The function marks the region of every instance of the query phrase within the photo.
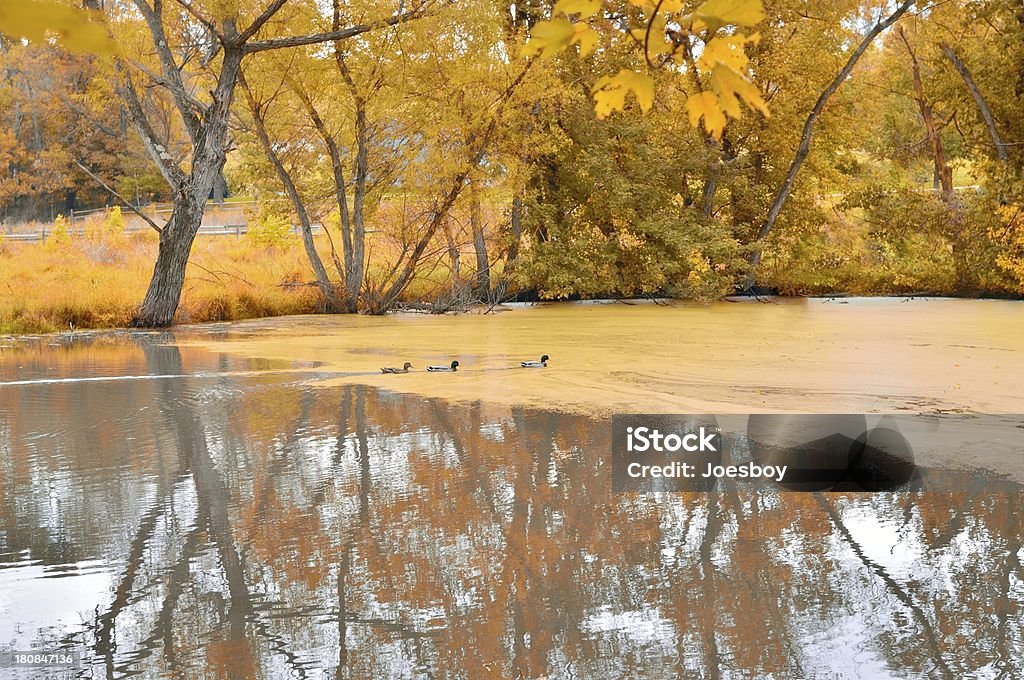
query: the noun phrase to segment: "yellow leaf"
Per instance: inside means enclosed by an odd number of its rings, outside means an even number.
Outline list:
[[[624,109],[626,95],[632,91],[641,109],[645,113],[649,111],[653,104],[654,92],[654,84],[653,79],[650,75],[622,69],[614,76],[605,76],[599,79],[592,88],[595,104],[595,111],[599,119],[603,119],[612,113]]]
[[[656,8],[659,12],[672,13],[679,12],[682,8],[683,4],[682,0],[663,0],[660,3],[655,0],[627,0],[629,4],[636,6],[643,10],[648,17]]]
[[[729,67],[723,64],[718,64],[713,70],[711,78],[711,85],[718,97],[721,108],[733,118],[740,118],[741,110],[737,95],[750,107],[758,110],[767,117],[769,113],[767,106],[756,87],[746,78]]]
[[[43,43],[50,37],[55,37],[59,43],[69,51],[98,54],[113,54],[118,50],[100,23],[91,21],[89,12],[50,0],[17,0],[11,3],[4,0],[0,5],[0,33],[16,38]]]
[[[582,20],[590,17],[597,13],[601,5],[601,0],[558,0],[553,8],[553,13],[578,14]]]
[[[658,55],[670,53],[674,48],[672,44],[666,41],[665,33],[666,29],[666,19],[660,14],[651,22],[645,22],[642,27],[630,29],[630,33],[637,42],[641,45],[646,45],[649,55]],[[650,35],[648,40],[648,24],[650,27],[649,31]]]
[[[571,42],[579,44],[581,56],[586,56],[594,50],[598,42],[598,35],[596,31],[588,25],[584,23],[576,23],[574,35]]]
[[[744,49],[747,43],[757,44],[760,37],[757,32],[748,37],[742,34],[728,35],[721,35],[709,41],[705,46],[698,60],[699,67],[706,71],[711,71],[719,63],[726,65],[738,72],[744,71],[749,61]]]
[[[762,21],[765,17],[762,0],[707,0],[693,13],[693,30],[699,30],[706,25],[710,30],[714,31],[723,26],[730,25],[745,27],[753,26]]]
[[[712,92],[705,91],[689,97],[686,102],[686,107],[691,127],[697,127],[703,117],[705,130],[717,140],[720,139],[726,123],[726,117],[719,105],[718,97]]]
[[[525,56],[533,56],[539,54],[541,58],[549,58],[568,47],[575,34],[574,25],[569,20],[562,18],[557,18],[551,20],[540,22],[533,27],[530,38],[523,51]]]
[[[586,56],[596,47],[598,40],[598,34],[588,25],[584,23],[575,23],[563,18],[558,18],[538,23],[532,30],[529,41],[523,49],[523,54],[528,57],[538,55],[543,59],[550,58],[573,44],[579,43],[581,55]]]

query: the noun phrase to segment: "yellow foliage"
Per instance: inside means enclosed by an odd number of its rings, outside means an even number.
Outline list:
[[[553,9],[553,13],[578,14],[581,19],[585,19],[591,17],[600,9],[601,4],[601,0],[558,0]]]
[[[61,218],[49,229],[46,243],[3,243],[0,253],[0,291],[0,334],[48,332],[90,327],[94,328],[126,326],[146,292],[158,246],[156,234],[150,231],[133,233],[114,243],[105,243],[98,258],[96,244],[86,239],[70,239],[66,219]],[[279,251],[269,258],[265,249],[246,240],[228,236],[210,236],[197,239],[191,260],[187,275],[178,316],[179,322],[198,322],[317,312],[321,301],[316,288],[302,284],[311,278],[305,254],[298,249]],[[316,239],[322,253],[329,247],[325,238]]]
[[[757,24],[764,20],[765,14],[761,0],[708,0],[693,13],[694,20],[693,29],[699,31],[706,27],[711,31],[715,31],[723,26],[732,25],[740,27],[749,27]]]
[[[737,29],[754,26],[765,18],[762,0],[707,0],[690,15],[678,16],[683,8],[682,0],[627,0],[643,11],[643,20],[625,29],[642,48],[649,63],[652,55],[659,57],[659,64],[672,61],[693,66],[695,79],[710,74],[712,92],[701,92],[690,97],[687,106],[691,125],[698,126],[703,119],[705,129],[718,140],[722,136],[728,115],[737,119],[741,114],[740,99],[750,107],[768,115],[767,105],[756,88],[746,75],[749,61],[745,51],[746,44],[756,44],[760,38],[758,32],[748,35]],[[600,12],[600,0],[558,0],[553,9],[554,18],[535,25],[523,55],[550,58],[574,44],[580,45],[580,54],[587,55],[596,48],[598,35],[585,21]],[[651,109],[654,96],[654,81],[649,75],[623,69],[617,75],[601,77],[592,87],[596,116],[601,120],[624,108],[627,94],[632,91],[644,113]],[[678,51],[680,28],[691,33],[707,31],[698,37],[704,42],[695,66],[689,56]]]
[[[749,36],[745,36],[741,34],[717,36],[705,45],[697,63],[704,71],[711,71],[719,64],[730,67],[738,72],[745,70],[749,61],[744,50],[746,43],[757,44],[760,38],[760,33],[755,33]]]
[[[653,103],[654,93],[654,84],[653,79],[650,75],[623,69],[614,76],[606,76],[599,79],[592,88],[597,116],[600,119],[604,119],[613,112],[621,110],[625,107],[626,94],[632,91],[643,112],[649,111]]]
[[[528,57],[538,55],[543,59],[551,58],[573,44],[579,44],[582,56],[588,54],[596,47],[598,37],[596,32],[585,23],[575,23],[563,18],[557,18],[541,22],[533,28],[530,39],[523,50],[523,54]]]
[[[54,222],[52,229],[45,243],[46,247],[51,251],[63,248],[70,244],[71,239],[68,231],[69,221],[62,215],[58,215]]]
[[[63,47],[74,52],[98,54],[113,54],[117,52],[116,44],[110,39],[101,23],[90,21],[89,12],[51,0],[19,0],[0,4],[0,33],[13,37],[41,43],[54,35]]]
[[[113,243],[117,243],[125,238],[124,232],[126,227],[126,223],[123,215],[120,206],[115,206],[106,215],[99,224],[86,229],[86,236],[92,240]]]
[[[711,83],[713,90],[718,94],[718,101],[723,111],[734,118],[740,118],[741,110],[737,96],[742,99],[750,107],[758,110],[767,117],[769,112],[765,103],[757,89],[752,83],[728,66],[720,64],[713,69]]]
[[[720,139],[726,123],[726,118],[717,96],[712,92],[706,91],[691,96],[687,99],[686,104],[690,125],[695,128],[703,117],[705,130],[716,139]]]

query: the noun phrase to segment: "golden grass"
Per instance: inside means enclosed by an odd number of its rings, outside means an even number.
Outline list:
[[[99,328],[127,326],[146,291],[158,248],[156,234],[142,233],[127,236],[95,233],[86,238],[72,238],[62,234],[43,243],[17,243],[0,241],[0,334],[55,332],[77,328]],[[303,284],[313,279],[298,241],[284,248],[263,249],[244,237],[201,237],[196,241],[177,318],[180,323],[229,320],[317,312],[321,298],[314,287]]]

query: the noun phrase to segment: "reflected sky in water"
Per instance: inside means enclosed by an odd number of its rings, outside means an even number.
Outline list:
[[[974,677],[1024,677],[1020,494],[987,492],[983,483],[961,494],[780,494],[727,485],[715,494],[613,495],[610,491],[610,425],[583,417],[479,404],[463,406],[360,386],[318,387],[313,376],[280,364],[244,361],[175,345],[172,335],[101,337],[64,347],[30,346],[0,354],[0,384],[0,405],[0,649],[70,649],[82,655],[76,677],[379,678]],[[52,669],[0,670],[0,677],[48,678]],[[57,382],[53,379],[158,375],[158,379]]]

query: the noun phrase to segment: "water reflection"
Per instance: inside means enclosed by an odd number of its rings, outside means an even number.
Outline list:
[[[983,482],[960,494],[781,494],[729,485],[711,494],[635,496],[610,494],[609,425],[580,417],[401,396],[363,386],[322,389],[302,374],[238,375],[261,367],[174,345],[173,337],[149,336],[146,341],[25,350],[0,356],[0,375],[9,380],[28,361],[52,376],[158,375],[187,377],[147,381],[47,383],[0,387],[0,646],[24,650],[36,644],[81,651],[80,677],[366,678],[377,677],[901,677],[1021,677],[1024,585],[1018,494],[988,493]],[[19,677],[49,677],[44,668]]]

